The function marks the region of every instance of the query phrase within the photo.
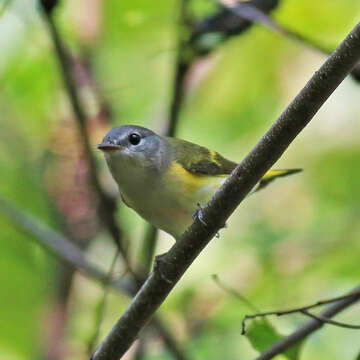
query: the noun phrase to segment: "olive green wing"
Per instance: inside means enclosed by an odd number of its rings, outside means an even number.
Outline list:
[[[166,138],[171,144],[173,148],[173,159],[184,168],[192,173],[202,175],[225,176],[230,174],[238,164],[223,157],[217,152],[184,140],[173,138]],[[303,171],[300,169],[284,169],[282,170],[269,170],[259,182],[253,191],[254,192],[264,188],[274,180],[279,177],[283,177]]]
[[[190,142],[184,140],[173,138],[167,138],[173,148],[173,159],[187,170],[194,174],[219,176],[229,175],[237,165],[236,163],[226,159],[216,152]]]

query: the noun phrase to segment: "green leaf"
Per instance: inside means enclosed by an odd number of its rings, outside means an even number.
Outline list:
[[[269,321],[265,319],[258,320],[252,320],[251,324],[247,327],[246,336],[253,347],[256,351],[262,352],[270,346],[275,342],[280,340],[284,337],[277,332],[277,331]],[[290,360],[298,360],[299,356],[300,350],[302,344],[301,342],[284,353],[285,357]]]

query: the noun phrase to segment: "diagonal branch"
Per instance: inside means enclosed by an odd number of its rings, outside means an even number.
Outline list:
[[[319,52],[323,54],[329,54],[333,51],[319,43],[317,43],[310,39],[299,33],[286,28],[272,19],[269,15],[264,12],[259,8],[255,7],[252,3],[235,2],[235,6],[228,5],[234,1],[224,0],[216,0],[221,4],[227,8],[227,9],[241,18],[246,19],[251,22],[260,24],[268,29],[288,38],[299,42],[306,45]]]
[[[193,29],[190,40],[190,43],[198,56],[203,56],[207,55],[213,51],[222,43],[235,36],[239,35],[252,27],[253,23],[252,19],[240,16],[227,7],[222,6],[218,12],[193,25]],[[264,13],[269,13],[276,9],[279,4],[279,0],[251,0],[247,2],[255,8],[260,10]]]
[[[312,319],[305,324],[297,330],[292,334],[274,343],[257,357],[256,360],[267,360],[271,359],[277,355],[282,353],[288,349],[295,345],[304,339],[310,334],[322,327],[325,324],[324,319],[328,320],[337,314],[357,301],[359,301],[359,296],[355,296],[342,299],[330,305],[322,312],[320,314],[317,319]],[[352,292],[355,293],[360,291],[360,287],[356,287]]]
[[[245,3],[237,1],[235,6],[231,6],[232,0],[215,0],[219,3],[228,11],[239,17],[239,21],[248,21],[251,23],[257,23],[270,30],[280,35],[309,47],[322,54],[330,55],[333,50],[297,32],[287,28],[273,20],[265,11],[251,2]],[[352,78],[358,82],[360,81],[360,63],[358,62],[351,72]]]
[[[194,260],[225,223],[228,218],[256,184],[285,151],[295,138],[309,122],[327,99],[352,69],[360,58],[360,22],[315,74],[254,148],[236,168],[206,206],[201,210],[202,214],[201,219],[197,218],[166,255],[164,255],[156,261],[154,269],[125,312],[92,357],[93,360],[114,360],[120,358],[131,345],[140,331],[163,302],[184,273]]]
[[[70,240],[61,234],[51,229],[33,216],[19,209],[8,201],[1,197],[0,198],[0,211],[12,220],[21,230],[33,235],[38,243],[55,257],[80,271],[87,276],[98,281],[103,284],[109,283],[108,275],[100,269],[92,262],[87,259],[82,250]],[[134,286],[129,282],[122,281],[118,282],[111,281],[110,286],[128,296],[130,296],[136,291]]]
[[[354,290],[349,294],[330,299],[319,301],[310,305],[305,306],[291,309],[287,310],[283,310],[264,312],[258,312],[254,314],[245,316],[242,322],[242,335],[245,335],[246,331],[246,321],[252,319],[261,318],[269,316],[280,316],[292,314],[297,313],[301,313],[310,317],[320,320],[320,321],[347,328],[356,329],[360,329],[360,325],[353,325],[336,322],[332,320],[326,319],[320,315],[314,315],[308,311],[312,309],[321,306],[338,302],[350,298],[354,298],[360,301],[360,286],[358,290]]]

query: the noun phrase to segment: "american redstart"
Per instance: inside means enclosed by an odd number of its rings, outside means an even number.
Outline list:
[[[192,215],[198,210],[199,206],[206,204],[226,178],[238,164],[228,160],[214,151],[187,141],[175,138],[163,137],[146,128],[132,125],[125,125],[116,127],[109,131],[97,148],[104,152],[106,160],[113,177],[118,185],[121,197],[125,204],[134,210],[142,217],[156,227],[172,235],[176,239],[190,226],[193,221]],[[259,190],[276,178],[286,176],[301,171],[301,169],[289,169],[285,170],[269,170],[257,185],[253,191]]]

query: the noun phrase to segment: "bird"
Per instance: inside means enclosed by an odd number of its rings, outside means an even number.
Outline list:
[[[112,129],[107,133],[97,148],[103,152],[111,174],[118,186],[122,201],[136,212],[149,223],[173,236],[177,240],[193,222],[193,216],[201,207],[206,204],[238,164],[225,158],[215,151],[188,141],[176,138],[162,136],[145,127],[130,125],[123,125]],[[277,178],[287,176],[298,172],[303,169],[286,169],[284,170],[269,170],[253,190],[253,192],[260,190]]]

